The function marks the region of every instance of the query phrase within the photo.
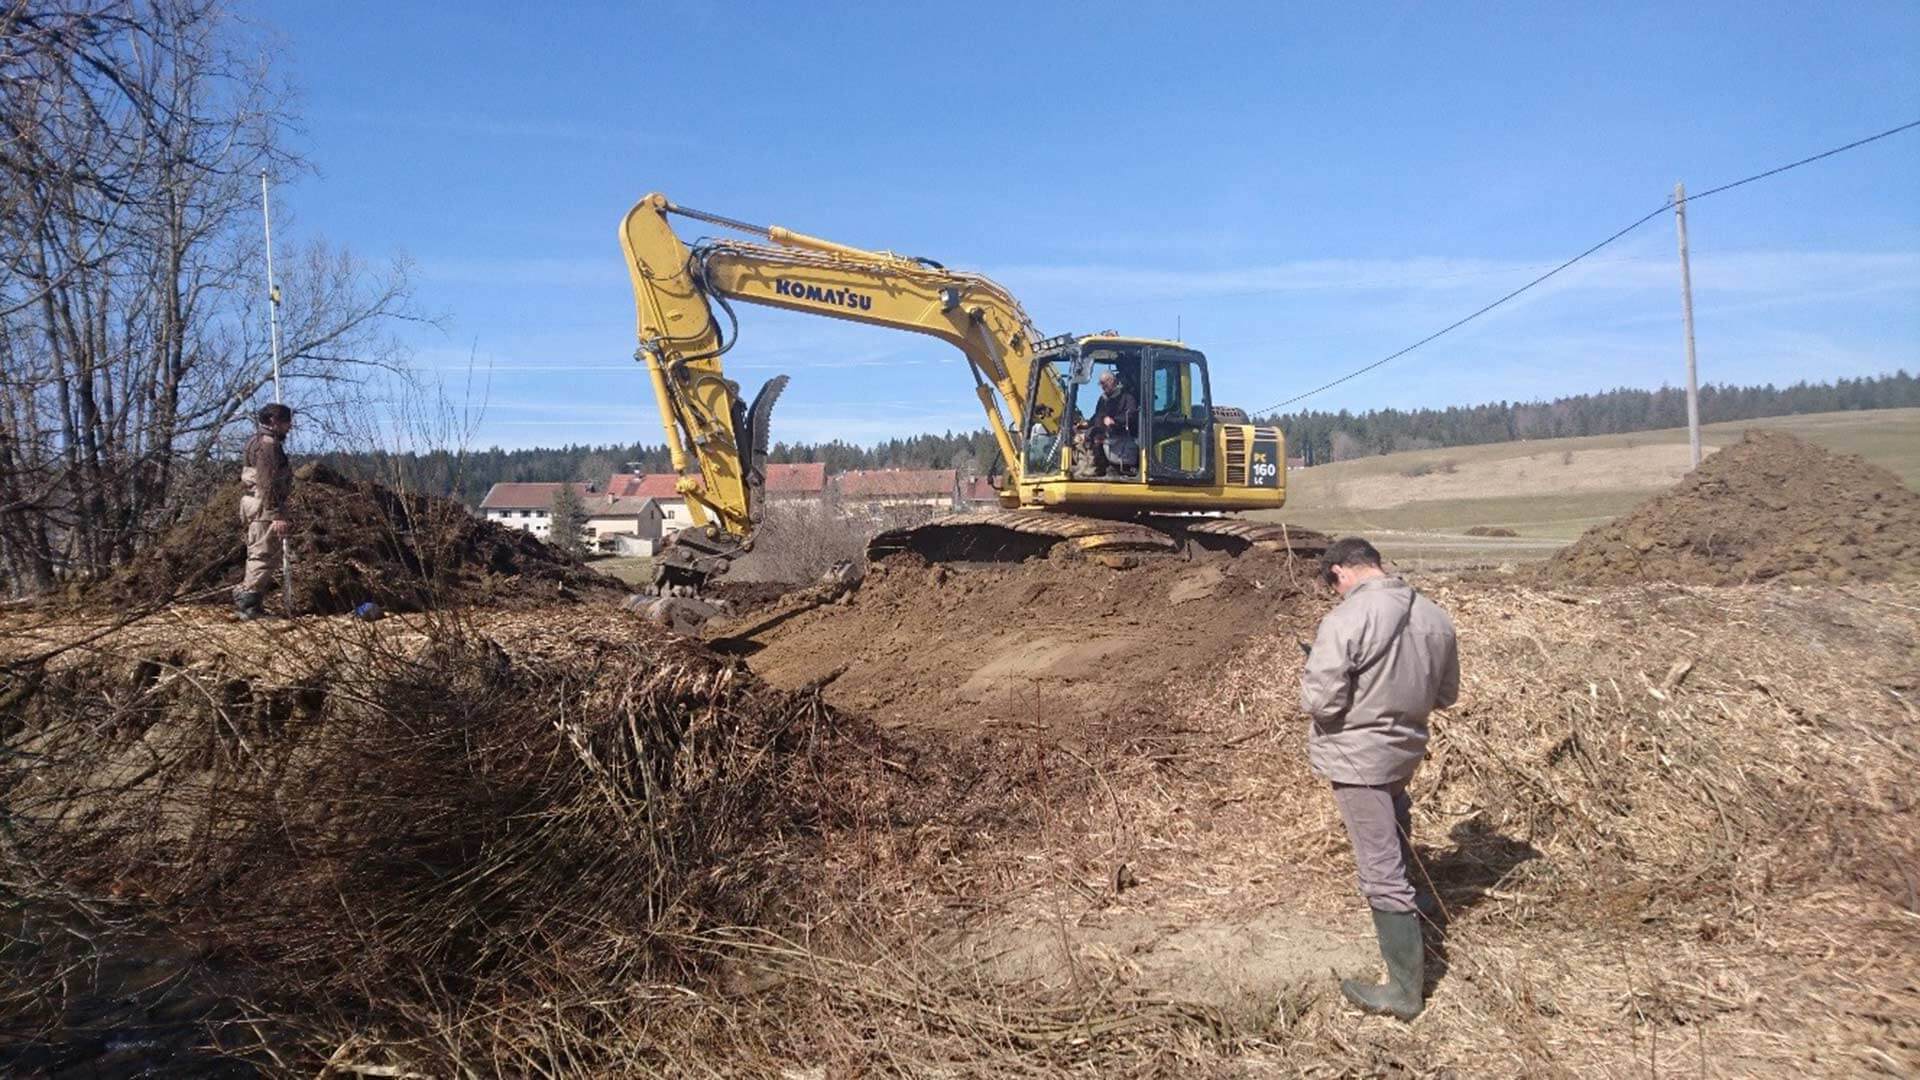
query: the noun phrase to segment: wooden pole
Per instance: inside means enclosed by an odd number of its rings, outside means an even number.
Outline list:
[[[1686,215],[1684,184],[1677,182],[1674,195],[1683,305],[1683,317],[1687,372],[1687,414],[1692,465],[1697,467],[1701,462],[1702,454],[1699,424],[1697,368]]]

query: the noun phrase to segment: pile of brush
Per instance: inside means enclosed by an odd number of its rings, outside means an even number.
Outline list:
[[[447,1032],[448,1016],[485,1002],[537,1001],[561,984],[620,989],[683,976],[701,961],[682,944],[707,928],[762,922],[778,904],[808,808],[795,804],[832,722],[815,695],[772,692],[736,664],[668,638],[626,614],[557,608],[536,616],[491,615],[482,623],[411,616],[370,625],[326,620],[275,628],[211,623],[186,636],[150,626],[115,640],[112,652],[74,651],[7,678],[8,710],[0,763],[0,874],[32,910],[59,920],[185,943],[253,1015],[279,1017],[272,1054],[325,1060],[348,1032]],[[12,979],[11,994],[59,1030],[63,1004],[25,999],[67,986]],[[239,1051],[260,1032],[229,1024],[209,1037]]]

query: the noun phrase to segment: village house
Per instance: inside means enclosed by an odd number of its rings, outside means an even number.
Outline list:
[[[676,490],[677,476],[671,473],[615,473],[610,476],[606,489],[608,495],[628,499],[650,499],[655,503],[662,516],[661,535],[669,535],[692,524],[685,498]]]
[[[583,500],[588,520],[583,532],[589,546],[604,553],[650,556],[657,553],[664,535],[665,514],[657,501],[649,497],[621,496],[609,492]]]
[[[555,482],[508,482],[493,484],[481,502],[479,510],[482,517],[507,527],[530,532],[544,540],[550,536],[553,500],[559,489],[565,486],[572,487],[583,501],[597,494],[592,484],[574,483],[565,485]]]
[[[607,493],[610,497],[631,498],[651,498],[657,503],[663,516],[662,534],[667,535],[690,526],[692,521],[684,496],[677,490],[678,477],[671,473],[615,473],[608,480]],[[779,502],[817,503],[824,498],[827,487],[826,466],[822,463],[776,463],[767,465],[765,490],[770,500]]]
[[[990,477],[973,477],[963,482],[961,488],[960,509],[993,509],[1001,506],[999,492],[994,486]]]
[[[942,511],[955,509],[962,501],[957,470],[915,470],[887,469],[883,470],[851,470],[834,477],[833,485],[840,505],[845,509],[873,513],[879,513],[901,507],[924,507]]]
[[[546,482],[495,483],[480,504],[480,513],[486,520],[531,533],[542,540],[551,540],[553,500],[562,487],[571,487],[580,497],[586,517],[582,538],[590,548],[601,551],[646,555],[654,554],[663,535],[665,513],[654,499],[599,491],[594,484]]]

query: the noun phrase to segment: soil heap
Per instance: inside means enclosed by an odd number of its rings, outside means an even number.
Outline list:
[[[1622,517],[1593,529],[1556,555],[1544,568],[1548,578],[1571,583],[1608,584],[1656,580],[1703,584],[1739,584],[1773,579],[1833,581],[1908,580],[1920,578],[1920,496],[1888,471],[1857,456],[1837,454],[1780,432],[1748,431],[1741,442],[1714,454],[1673,488]]]
[[[1014,563],[932,564],[906,553],[875,563],[856,589],[820,606],[803,591],[763,613],[716,623],[708,632],[722,651],[746,654],[754,671],[779,688],[823,684],[828,701],[889,724],[966,729],[993,723],[1036,723],[1049,729],[1063,722],[1152,725],[1173,702],[1202,692],[1222,663],[1256,635],[1283,630],[1307,638],[1324,604],[1307,594],[1312,569],[1281,554],[1255,553],[1233,559],[1154,557],[1114,564],[1058,552],[1052,557]]]
[[[298,470],[292,499],[295,608],[303,613],[343,613],[368,600],[389,611],[418,611],[438,607],[483,605],[517,607],[577,599],[594,593],[614,596],[629,591],[622,582],[588,569],[581,561],[525,533],[476,518],[454,499],[398,491],[374,482],[349,479],[323,464],[311,463]],[[239,581],[246,555],[237,513],[239,486],[223,487],[200,512],[174,528],[109,579],[80,593],[79,601],[128,608],[195,600],[226,602],[226,587]],[[278,596],[267,597],[269,608],[279,611]]]

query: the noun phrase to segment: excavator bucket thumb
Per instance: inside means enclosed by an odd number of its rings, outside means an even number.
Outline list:
[[[755,396],[747,415],[747,430],[742,440],[750,457],[752,471],[763,477],[768,453],[771,412],[777,400],[788,384],[789,377],[783,374],[770,379]]]

